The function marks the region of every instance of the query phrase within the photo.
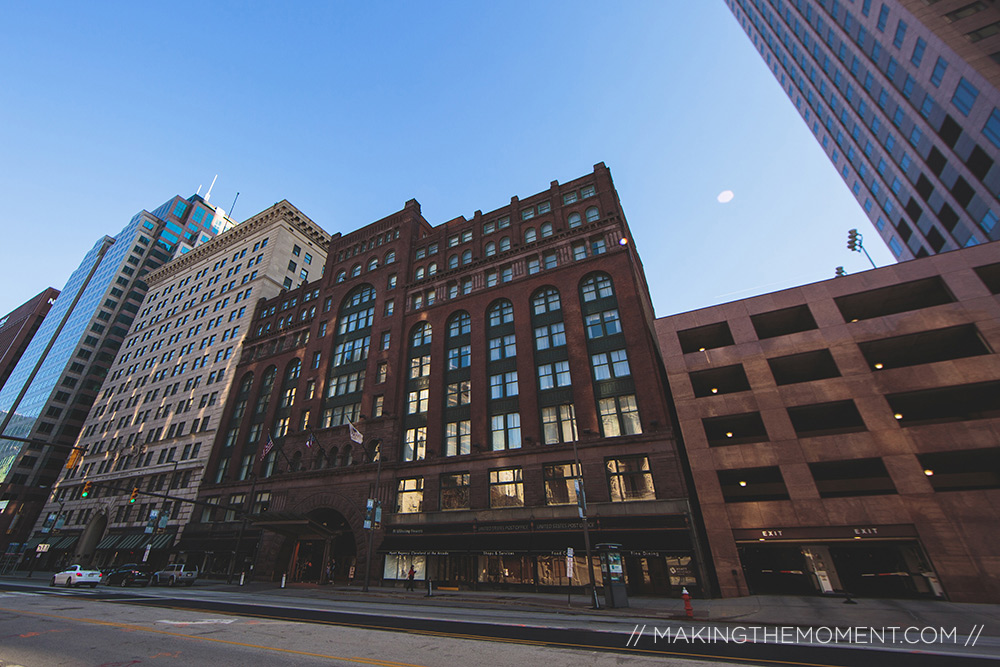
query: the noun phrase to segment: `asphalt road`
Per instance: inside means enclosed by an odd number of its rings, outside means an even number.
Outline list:
[[[538,665],[553,667],[585,664],[674,665],[738,664],[865,665],[920,667],[927,665],[995,665],[996,661],[966,656],[797,644],[667,641],[661,633],[667,628],[641,628],[625,618],[599,622],[578,617],[535,615],[528,619],[502,610],[449,610],[411,605],[374,604],[282,598],[193,589],[53,589],[36,585],[0,583],[0,667],[52,665],[136,665],[150,663],[172,665],[322,664],[417,665],[488,664],[492,667]]]

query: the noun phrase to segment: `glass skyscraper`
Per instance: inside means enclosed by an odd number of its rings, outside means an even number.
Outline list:
[[[1000,164],[1000,94],[996,86],[1000,57],[1000,12],[994,3],[940,3],[867,0],[724,0],[896,258],[904,260],[1000,239]]]
[[[76,439],[89,410],[146,294],[145,274],[215,236],[225,216],[197,194],[188,199],[176,196],[151,212],[141,210],[116,237],[104,237],[91,248],[70,277],[0,392],[0,446],[0,545],[19,541],[31,528]]]

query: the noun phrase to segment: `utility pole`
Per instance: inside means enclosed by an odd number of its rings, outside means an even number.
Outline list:
[[[376,479],[373,492],[373,498],[369,499],[371,506],[366,508],[366,526],[369,530],[368,537],[367,553],[363,591],[368,593],[371,567],[371,563],[373,559],[374,539],[374,533],[376,529],[376,520],[381,518],[379,494],[380,479],[381,473],[381,456],[380,449],[381,443],[376,444],[374,456],[377,462],[377,470]]]
[[[587,515],[586,496],[581,462],[579,458],[577,442],[578,436],[575,413],[575,406],[571,406],[571,410],[573,438],[573,448],[576,470],[579,476],[576,481],[577,500],[579,512],[582,523],[585,550],[587,561],[593,609],[601,609],[596,588],[596,581],[589,534],[589,523]]]

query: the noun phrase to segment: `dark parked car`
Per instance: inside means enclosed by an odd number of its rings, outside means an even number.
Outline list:
[[[118,585],[122,587],[126,587],[132,584],[143,586],[149,585],[151,578],[151,569],[143,565],[132,563],[128,563],[114,569],[104,577],[103,582],[108,585]]]

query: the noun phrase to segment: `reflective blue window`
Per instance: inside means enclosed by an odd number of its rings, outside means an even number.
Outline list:
[[[898,65],[897,61],[894,58],[890,57],[886,69],[886,73],[891,82],[894,79],[897,71]]]
[[[1000,148],[1000,110],[994,108],[992,113],[985,125],[983,129],[983,134],[998,148]]]
[[[948,65],[947,61],[940,57],[937,60],[930,79],[931,83],[937,88],[940,84]]]
[[[998,221],[998,216],[991,210],[987,210],[986,214],[983,217],[980,222],[981,227],[988,233],[992,232]]]
[[[889,13],[889,8],[883,2],[880,12],[877,23],[877,28],[880,32],[884,32],[885,28],[887,24],[887,20]]]
[[[962,77],[956,89],[952,99],[952,103],[964,116],[968,116],[979,94],[979,90],[963,77]]]
[[[871,0],[864,0],[862,7],[862,14],[866,17],[870,15],[871,4]]]
[[[176,206],[174,207],[173,214],[176,217],[182,217],[187,208],[187,204],[184,202],[177,202]]]
[[[890,249],[897,258],[901,255],[903,251],[902,247],[900,243],[895,236],[890,238],[889,245]]]
[[[924,99],[921,105],[920,112],[923,117],[929,118],[935,104],[934,100],[930,94],[925,94]]]
[[[918,38],[914,46],[913,52],[910,61],[914,66],[919,67],[921,63],[927,44],[923,38]]]
[[[910,99],[915,85],[915,81],[912,76],[908,75],[904,84],[903,90],[903,94],[906,99]]]
[[[922,132],[916,127],[914,127],[911,132],[909,139],[910,144],[917,148],[922,137]]]
[[[893,42],[893,44],[897,49],[902,47],[902,46],[907,28],[907,24],[899,19]]]

